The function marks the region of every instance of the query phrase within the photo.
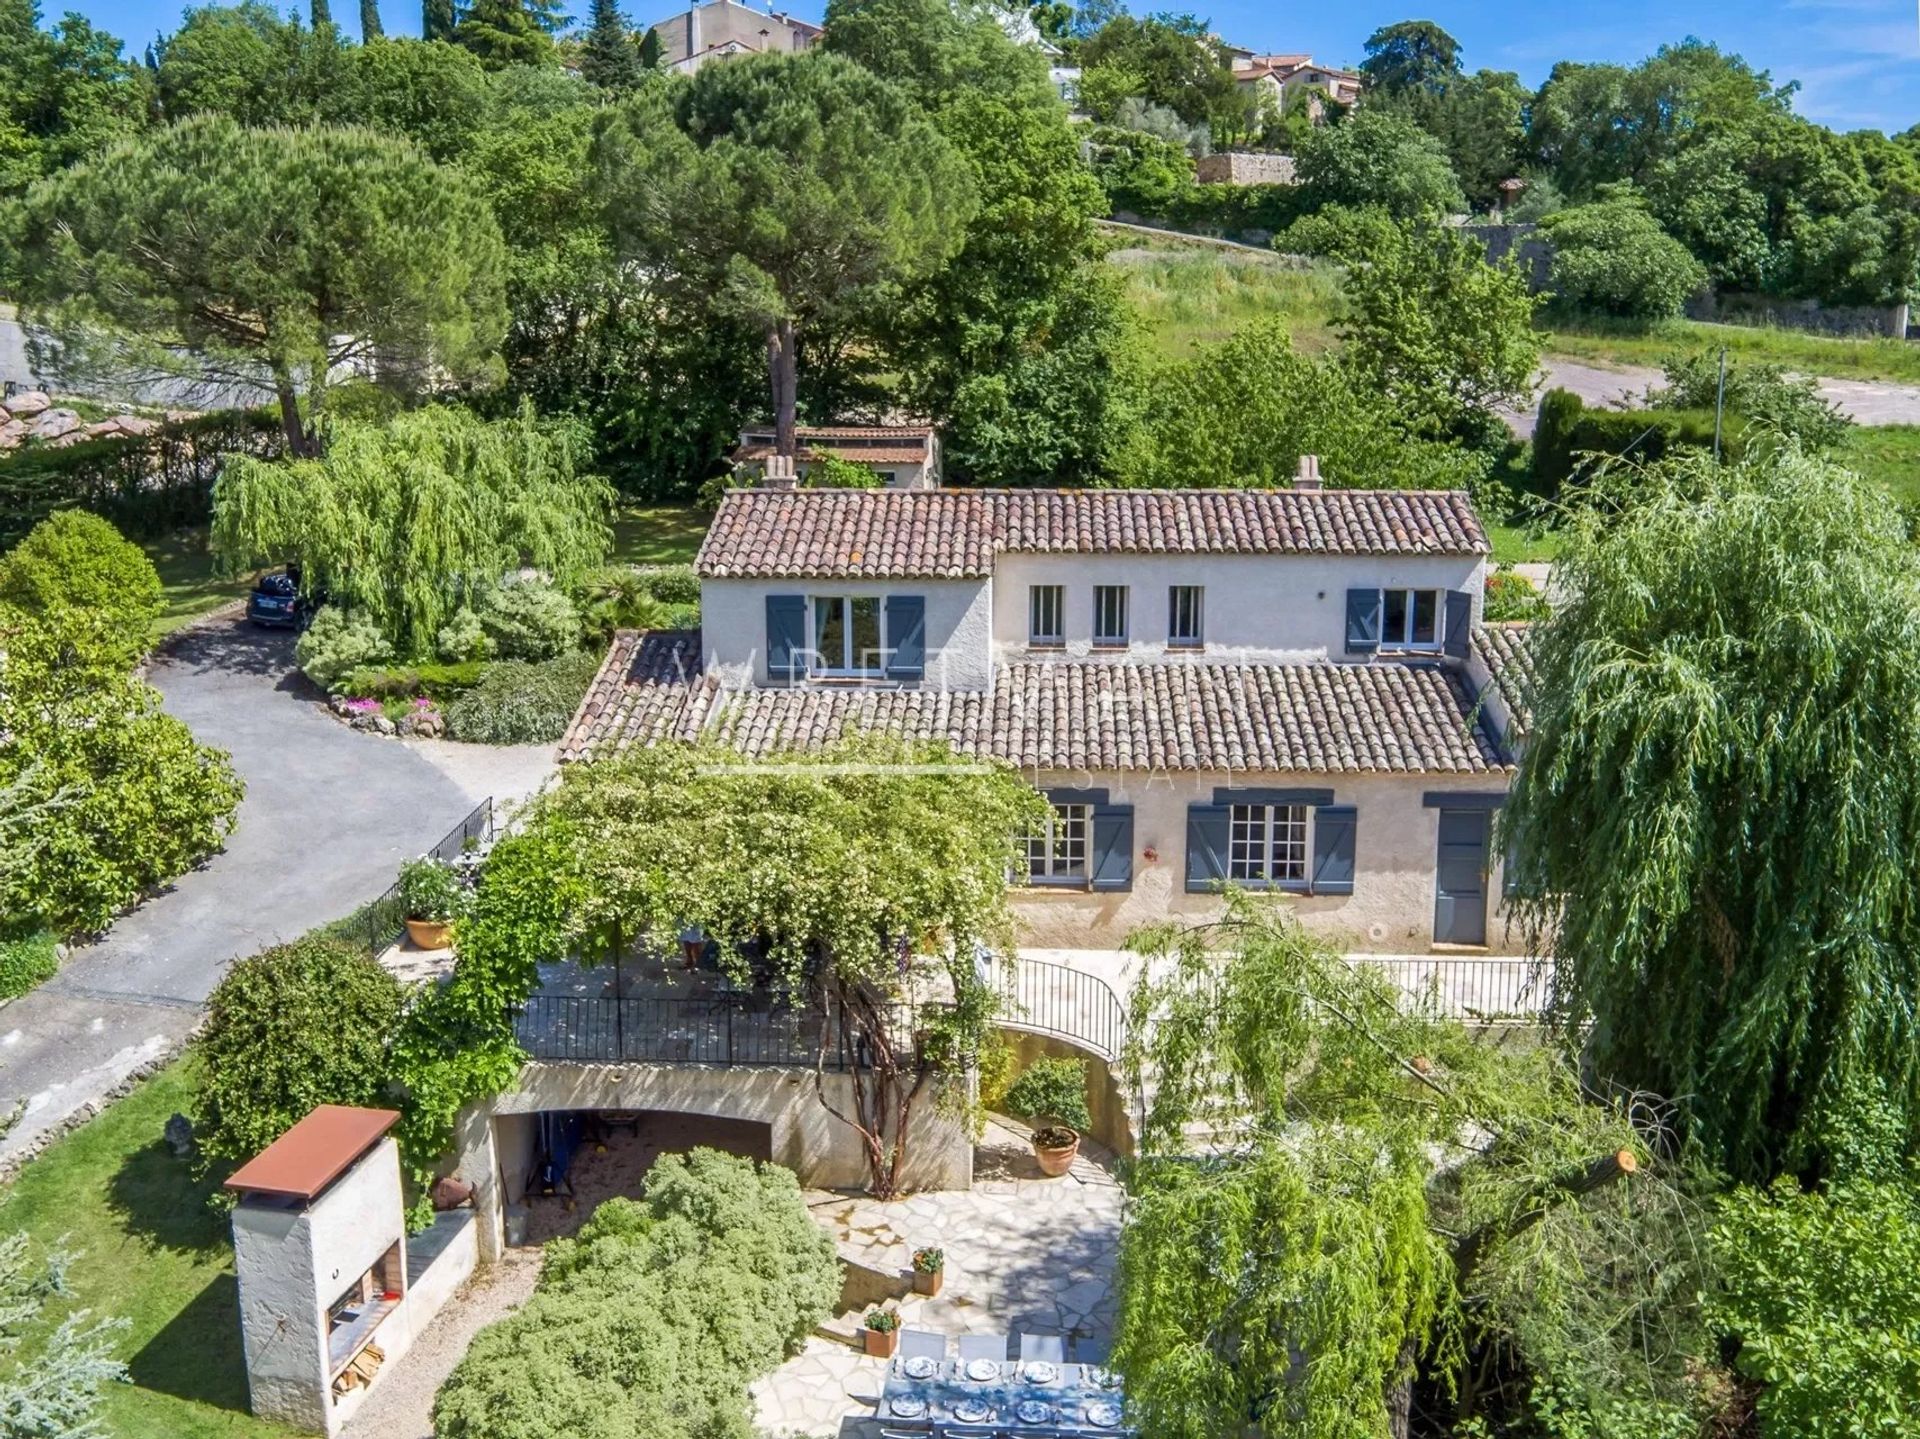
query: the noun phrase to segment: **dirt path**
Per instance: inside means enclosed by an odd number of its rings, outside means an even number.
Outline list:
[[[1538,395],[1548,388],[1558,387],[1572,391],[1591,407],[1624,408],[1634,405],[1649,387],[1661,383],[1663,376],[1657,368],[1640,366],[1611,366],[1550,356],[1542,360],[1542,380],[1536,388],[1533,403],[1523,412],[1507,411],[1502,414],[1518,436],[1531,436],[1537,411]],[[1818,380],[1818,391],[1861,425],[1871,426],[1920,424],[1920,385],[1829,378]]]

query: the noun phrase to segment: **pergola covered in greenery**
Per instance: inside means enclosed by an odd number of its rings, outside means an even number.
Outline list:
[[[980,945],[1003,951],[1013,944],[1006,882],[1023,862],[1016,839],[1044,814],[1044,802],[1008,768],[960,761],[944,746],[865,738],[753,763],[719,746],[660,746],[567,772],[562,786],[536,802],[521,830],[493,850],[473,915],[459,926],[454,980],[420,1005],[408,1039],[416,1156],[431,1157],[461,1104],[506,1086],[518,1057],[505,1014],[536,987],[538,965],[572,955],[602,963],[634,943],[669,949],[689,924],[718,942],[725,967],[747,981],[749,949],[777,986],[810,997],[825,1046],[846,1036],[853,1107],[832,1111],[863,1136],[874,1193],[890,1196],[900,1184],[913,1109],[939,1077],[964,1068],[995,1018],[996,994],[974,958]]]

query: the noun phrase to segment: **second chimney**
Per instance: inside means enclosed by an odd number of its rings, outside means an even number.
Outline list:
[[[797,479],[794,457],[775,454],[765,457],[763,487],[770,489],[792,489],[796,487]]]
[[[1299,457],[1294,489],[1302,491],[1318,491],[1322,488],[1318,455],[1304,454]]]

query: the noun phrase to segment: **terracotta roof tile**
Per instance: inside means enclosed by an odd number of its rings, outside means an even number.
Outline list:
[[[1025,490],[1021,491],[737,490],[726,495],[695,562],[704,577],[977,578],[988,576],[998,553],[1487,554],[1485,533],[1463,491],[1333,490]]]
[[[1512,716],[1511,730],[1516,736],[1525,734],[1531,718],[1530,688],[1536,678],[1530,641],[1531,627],[1527,622],[1488,623],[1474,632],[1473,651],[1490,672],[1495,687]]]
[[[638,745],[710,735],[751,756],[824,745],[848,732],[887,731],[912,739],[943,739],[964,755],[1001,758],[1027,769],[1150,770],[1363,773],[1476,773],[1505,771],[1511,763],[1456,675],[1436,663],[1343,664],[1324,661],[1278,664],[1040,661],[1000,665],[992,693],[877,689],[759,689],[724,691],[700,671],[697,634],[620,636],[560,747],[563,761],[612,756]]]

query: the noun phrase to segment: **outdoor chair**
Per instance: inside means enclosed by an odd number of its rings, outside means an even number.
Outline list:
[[[1008,1356],[1008,1336],[1004,1334],[994,1335],[962,1335],[958,1340],[958,1356],[962,1363],[982,1358],[1004,1363]]]
[[[946,1335],[936,1332],[903,1327],[900,1334],[897,1352],[901,1360],[925,1356],[943,1364],[947,1355],[948,1340]]]
[[[1025,1364],[1039,1362],[1061,1365],[1066,1362],[1065,1344],[1064,1337],[1057,1335],[1024,1333],[1020,1334],[1020,1363]]]

